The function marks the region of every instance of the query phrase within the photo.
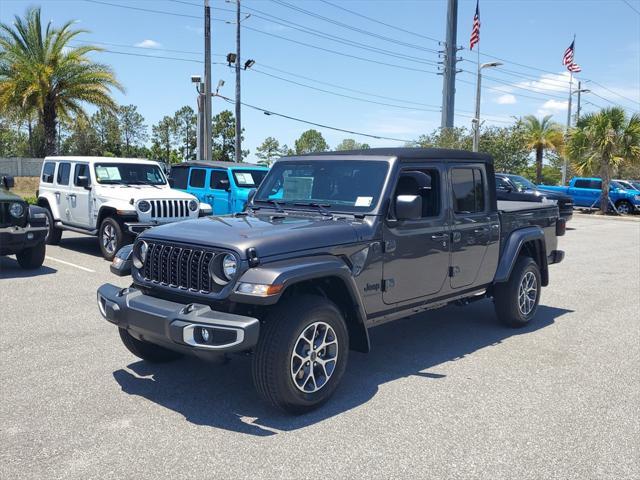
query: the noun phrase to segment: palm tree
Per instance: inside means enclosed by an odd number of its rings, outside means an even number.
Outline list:
[[[67,22],[60,28],[54,28],[50,21],[44,30],[41,23],[41,13],[39,8],[28,9],[24,18],[16,17],[13,25],[0,24],[0,109],[16,108],[26,112],[34,111],[44,131],[44,151],[47,155],[56,153],[56,125],[59,119],[68,119],[73,115],[87,117],[81,105],[86,103],[115,110],[116,105],[110,95],[112,88],[123,89],[108,66],[91,61],[87,55],[101,49],[94,46],[73,47],[69,43],[85,30],[72,30],[73,22]]]
[[[595,113],[588,114],[581,118],[570,136],[567,148],[567,152],[577,171],[582,175],[598,172],[602,179],[602,192],[600,209],[602,213],[607,212],[609,207],[609,186],[612,170],[626,163],[632,164],[640,162],[640,117],[637,113],[628,118],[623,108],[611,107]]]
[[[562,149],[563,141],[563,137],[561,127],[556,123],[551,121],[551,115],[544,116],[541,120],[531,114],[523,118],[522,125],[524,132],[524,138],[527,148],[536,152],[536,183],[541,183],[542,179],[542,171],[544,152],[546,149],[558,152]]]

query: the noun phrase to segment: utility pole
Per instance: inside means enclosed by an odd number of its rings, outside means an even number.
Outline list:
[[[455,83],[456,69],[457,57],[456,59],[457,49],[457,24],[458,0],[448,0],[446,41],[444,57],[443,92],[441,128],[452,128],[454,124]]]
[[[242,162],[241,136],[241,55],[241,7],[240,0],[236,0],[237,9],[236,10],[236,59],[235,68],[236,82],[235,115],[236,120],[235,141],[235,162]]]
[[[211,96],[212,92],[211,69],[211,31],[210,8],[210,0],[205,0],[204,4],[205,26],[205,30],[204,34],[205,38],[204,54],[205,70],[205,84],[204,92],[203,124],[202,132],[203,136],[203,156],[201,160],[212,161],[212,101]]]

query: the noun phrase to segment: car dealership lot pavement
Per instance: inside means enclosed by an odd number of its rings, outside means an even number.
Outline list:
[[[576,215],[560,245],[567,255],[563,264],[551,266],[551,286],[544,290],[537,320],[525,330],[509,330],[497,324],[490,301],[482,301],[464,308],[450,307],[379,327],[371,332],[373,351],[367,355],[352,352],[344,381],[328,405],[301,418],[282,415],[261,403],[251,385],[249,357],[233,357],[226,366],[187,359],[157,367],[137,360],[121,344],[115,328],[102,319],[95,304],[96,287],[107,281],[125,286],[130,282],[111,275],[94,239],[66,233],[60,246],[48,247],[45,266],[34,274],[20,270],[13,258],[0,258],[0,478],[106,478],[420,478],[623,479],[640,477],[640,223]]]

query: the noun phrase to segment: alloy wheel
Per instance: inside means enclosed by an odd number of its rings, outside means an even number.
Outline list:
[[[103,228],[102,239],[102,243],[105,250],[110,254],[114,253],[116,248],[117,238],[115,229],[112,225],[108,224]]]
[[[296,340],[291,356],[290,367],[292,379],[297,389],[305,393],[314,393],[324,387],[328,382],[336,368],[339,348],[336,333],[330,325],[324,322],[314,322],[305,328]]]
[[[526,272],[521,281],[518,290],[518,306],[521,314],[526,317],[532,312],[535,306],[538,294],[538,288],[536,276],[532,271]]]

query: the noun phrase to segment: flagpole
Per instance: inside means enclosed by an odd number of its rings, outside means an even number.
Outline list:
[[[573,71],[570,70],[569,91],[568,103],[567,118],[565,137],[565,141],[568,141],[571,124],[572,98],[572,93]],[[562,184],[566,185],[568,165],[568,160],[565,153],[564,162],[562,172]],[[573,43],[572,41],[573,49],[573,56],[575,59],[575,39],[576,37],[574,33]]]

